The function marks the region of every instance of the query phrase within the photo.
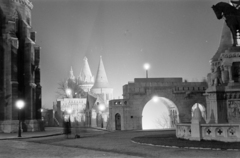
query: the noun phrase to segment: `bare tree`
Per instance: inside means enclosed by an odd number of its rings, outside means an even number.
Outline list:
[[[56,93],[57,94],[57,98],[67,98],[68,97],[66,93],[66,89],[68,88],[67,85],[66,81],[68,80],[63,80],[59,82],[58,85],[58,89]]]
[[[75,98],[85,98],[87,95],[86,91],[85,93],[84,91],[80,86],[79,82],[70,80],[63,80],[58,83],[58,89],[56,93],[57,93],[57,98],[66,98],[70,97],[66,94],[66,90],[69,89],[71,89],[72,97]]]
[[[168,115],[164,113],[165,114],[161,114],[161,117],[157,118],[155,121],[156,126],[164,129],[165,128],[170,128],[171,124],[170,126],[170,121],[171,121],[169,116]]]

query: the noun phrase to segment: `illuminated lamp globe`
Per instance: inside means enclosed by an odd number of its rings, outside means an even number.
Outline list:
[[[72,113],[72,109],[67,109],[67,113],[70,114]]]
[[[18,109],[22,109],[25,105],[25,102],[23,100],[20,100],[16,101],[16,106]]]
[[[158,102],[159,98],[156,96],[153,97],[153,102]]]
[[[72,91],[72,90],[68,88],[67,90],[66,88],[66,93],[67,95],[71,95]]]
[[[105,105],[101,104],[99,106],[99,110],[102,111],[106,110],[105,109]]]
[[[144,69],[147,70],[150,68],[150,65],[147,63],[144,64]]]

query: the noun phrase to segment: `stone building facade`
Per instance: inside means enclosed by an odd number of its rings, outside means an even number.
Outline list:
[[[41,96],[40,73],[39,62],[40,64],[40,47],[36,45],[36,32],[32,32],[31,15],[31,11],[33,7],[32,3],[28,0],[0,0],[0,125],[1,123],[0,132],[8,133],[17,131],[18,127],[18,111],[15,105],[16,99],[23,99],[25,102],[25,106],[20,113],[20,118],[23,122],[22,127],[24,131],[34,131],[39,130],[39,119],[41,119]]]
[[[109,101],[109,121],[108,130],[142,130],[142,116],[143,110],[145,106],[154,96],[163,97],[168,99],[174,103],[172,106],[166,105],[169,111],[169,113],[172,124],[175,124],[181,122],[190,122],[192,113],[191,111],[192,107],[196,102],[202,105],[206,108],[206,102],[204,94],[207,87],[207,82],[182,82],[182,78],[135,78],[133,83],[131,82],[123,86],[123,99],[117,99]]]
[[[66,88],[71,89],[72,94],[68,95],[68,98],[57,99],[57,103],[54,107],[54,113],[56,125],[57,124],[61,125],[63,120],[64,115],[66,115],[67,110],[71,108],[72,112],[69,116],[73,126],[101,127],[106,128],[109,109],[108,101],[112,99],[113,95],[113,90],[110,86],[103,63],[101,56],[99,62],[97,73],[95,81],[92,74],[86,56],[83,60],[83,65],[79,76],[75,78],[72,68],[71,68],[69,77],[66,83]],[[77,95],[78,91],[74,90],[79,88],[84,91],[86,95]]]

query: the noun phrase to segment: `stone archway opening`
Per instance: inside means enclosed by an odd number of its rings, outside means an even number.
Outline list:
[[[206,122],[206,111],[205,107],[201,104],[200,103],[196,103],[192,106],[191,113],[192,118],[193,116],[193,112],[197,107],[198,106],[201,112],[202,116]]]
[[[171,100],[167,99],[168,98],[154,96],[151,100],[147,102],[143,109],[142,114],[142,129],[144,130],[159,129],[174,128],[176,124],[179,120],[178,115],[178,110],[176,106]]]

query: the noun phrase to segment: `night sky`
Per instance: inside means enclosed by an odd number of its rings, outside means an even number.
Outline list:
[[[219,43],[223,24],[223,20],[217,20],[211,6],[221,1],[212,0],[124,0],[32,0],[34,7],[32,11],[32,22],[33,30],[37,32],[37,44],[41,46],[41,71],[42,99],[43,107],[48,108],[52,108],[53,101],[56,101],[56,92],[58,87],[58,83],[69,77],[69,73],[71,66],[73,67],[74,75],[78,76],[82,67],[84,55],[87,57],[93,75],[95,78],[100,56],[102,56],[105,68],[110,84],[114,90],[114,98],[118,98],[122,96],[122,86],[135,78],[141,78],[145,77],[145,71],[142,66],[147,61],[151,66],[149,73],[149,77],[181,77],[190,81],[201,81],[210,71],[209,61],[217,50]]]

